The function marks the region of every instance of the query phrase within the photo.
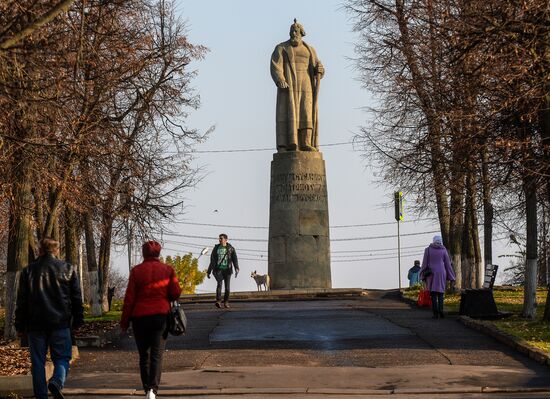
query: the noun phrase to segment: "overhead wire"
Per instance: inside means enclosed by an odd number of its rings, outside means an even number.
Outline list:
[[[396,233],[391,235],[368,236],[358,237],[338,238],[329,240],[332,242],[353,241],[365,240],[380,239],[393,238],[397,237]],[[215,240],[218,238],[215,236],[204,236],[190,235],[175,233],[163,232],[163,234],[170,236],[200,239]],[[432,230],[434,231],[417,232],[400,234],[401,237],[407,236],[411,236],[424,235],[438,233],[440,230]],[[253,242],[268,242],[268,239],[242,238],[231,238],[232,241]]]
[[[215,224],[207,223],[202,223],[187,221],[179,221],[175,224],[193,225],[198,226],[220,227],[229,228],[252,229],[268,229],[268,226],[258,226],[236,225]],[[375,223],[352,224],[344,225],[336,225],[328,226],[331,228],[341,228],[364,227],[378,226],[389,225],[393,225],[397,222],[379,222]],[[416,223],[422,221],[432,221],[437,220],[434,218],[421,218],[419,219],[403,221],[400,223]]]
[[[395,251],[398,249],[395,247],[391,248],[384,248],[368,249],[346,250],[337,250],[331,251],[331,254],[342,253],[363,253],[376,252]],[[201,245],[193,243],[190,243],[173,240],[164,240],[164,242],[172,244],[185,246],[197,248],[201,249],[209,245]],[[243,248],[239,248],[239,252],[253,252],[268,253],[268,250],[257,249]],[[427,246],[423,243],[422,245],[402,246],[401,249],[425,248]]]
[[[394,252],[398,249],[387,249],[384,251],[391,251],[395,253],[380,254],[377,258],[375,255],[365,253],[357,253],[354,255],[333,255],[331,252],[331,261],[336,263],[351,262],[368,261],[390,259],[395,259],[399,256]],[[255,253],[254,250],[239,250],[239,252],[247,251],[253,253],[245,253],[244,256],[239,256],[240,260],[268,262],[267,256]],[[402,258],[418,257],[420,251],[405,251],[400,254]],[[182,248],[178,249],[168,247],[163,248],[169,251],[179,252]],[[370,252],[375,252],[375,250],[371,250]],[[195,246],[199,248],[203,246]],[[189,251],[191,254],[193,251]],[[265,253],[266,251],[261,251]]]
[[[227,153],[246,152],[250,152],[273,151],[276,149],[272,147],[267,148],[260,148],[238,149],[213,150],[198,150],[190,151],[190,153],[198,153],[196,154],[205,153]],[[335,143],[321,144],[320,147],[330,147],[351,144],[355,143],[352,140],[347,142],[339,142]]]

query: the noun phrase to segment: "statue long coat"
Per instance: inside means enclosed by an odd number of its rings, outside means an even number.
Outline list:
[[[278,88],[277,93],[276,118],[276,137],[277,147],[286,147],[291,144],[298,145],[298,128],[313,128],[312,146],[318,147],[317,138],[317,102],[315,96],[316,91],[315,72],[315,67],[321,64],[313,47],[302,42],[310,53],[308,70],[309,80],[309,87],[304,87],[296,73],[294,53],[290,40],[276,46],[271,58],[271,74],[275,83],[286,81],[290,88],[286,89]],[[311,104],[308,109],[304,109],[304,96],[310,96]]]

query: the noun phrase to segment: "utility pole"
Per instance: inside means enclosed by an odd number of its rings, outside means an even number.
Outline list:
[[[126,224],[127,234],[128,262],[129,272],[131,271],[132,265],[132,245],[133,241],[132,232],[130,227],[130,223],[127,219]]]
[[[396,191],[394,194],[394,202],[395,218],[397,222],[397,233],[398,255],[398,282],[399,290],[401,290],[401,263],[400,230],[400,221],[404,220],[403,209],[403,193],[400,191]]]

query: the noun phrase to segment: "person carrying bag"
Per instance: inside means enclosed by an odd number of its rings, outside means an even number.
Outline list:
[[[181,289],[174,269],[170,266],[161,262],[159,258],[162,245],[155,241],[148,241],[142,245],[143,262],[131,270],[124,300],[120,326],[122,335],[126,333],[131,321],[137,347],[139,352],[139,364],[141,380],[147,399],[155,399],[160,382],[163,356],[167,333],[167,326],[171,309],[171,302],[177,301],[181,293]]]
[[[445,289],[447,280],[454,282],[456,278],[450,260],[447,250],[443,245],[442,238],[439,234],[433,237],[433,242],[425,249],[424,256],[420,273],[427,289],[430,293],[432,303],[433,319],[444,318],[443,306]]]

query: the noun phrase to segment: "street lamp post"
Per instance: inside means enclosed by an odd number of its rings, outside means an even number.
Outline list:
[[[395,218],[397,222],[397,233],[398,255],[398,281],[399,291],[402,288],[401,283],[401,269],[400,236],[400,221],[402,221],[404,217],[403,210],[403,193],[400,191],[396,191],[394,194],[394,200]]]
[[[200,259],[201,256],[207,254],[209,250],[209,248],[208,247],[204,247],[201,252],[198,258],[196,259]]]

